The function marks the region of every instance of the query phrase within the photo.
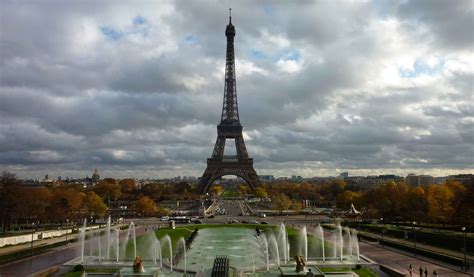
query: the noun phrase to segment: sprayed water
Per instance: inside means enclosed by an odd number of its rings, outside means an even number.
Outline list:
[[[184,272],[186,276],[187,270],[187,264],[186,255],[187,257],[186,252],[186,243],[183,237],[181,237],[179,241],[180,246],[182,247],[183,253],[184,257],[183,255],[184,261]]]
[[[84,217],[83,226],[80,231],[81,249],[81,262],[84,262],[84,255],[85,237],[85,233],[87,221],[86,217],[85,219]]]
[[[169,236],[170,235],[165,235],[161,240],[161,244],[162,246],[167,245],[169,246],[169,254],[170,270],[173,271],[173,258],[172,245],[171,240]]]
[[[280,255],[277,242],[275,236],[273,232],[269,232],[267,236],[267,240],[269,243],[271,252],[276,264],[279,266],[280,266]]]
[[[316,236],[317,240],[320,242],[321,252],[321,256],[324,263],[325,260],[325,247],[324,242],[325,244],[324,237],[324,233],[322,228],[320,224],[319,223],[316,229]]]

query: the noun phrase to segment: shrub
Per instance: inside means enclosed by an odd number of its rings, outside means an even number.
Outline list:
[[[73,269],[73,271],[78,272],[83,272],[85,269],[83,265],[79,264],[77,265],[75,265]]]

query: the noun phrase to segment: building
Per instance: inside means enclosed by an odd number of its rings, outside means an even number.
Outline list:
[[[343,179],[347,179],[349,177],[349,173],[347,172],[343,172],[338,176]]]
[[[270,182],[275,180],[273,179],[275,179],[273,175],[259,175],[259,177],[260,181],[265,182]]]
[[[100,177],[99,173],[97,168],[96,168],[93,173],[92,176],[92,182],[96,183],[97,182],[99,181]]]
[[[406,176],[406,183],[410,186],[428,186],[433,184],[434,183],[434,179],[433,176],[427,175],[416,175],[412,173]]]
[[[393,175],[380,175],[376,176],[365,176],[367,177],[358,176],[348,177],[344,179],[348,187],[351,187],[355,189],[360,191],[364,191],[372,189],[385,184],[389,182],[393,182],[397,183],[404,180],[404,178],[399,176]]]

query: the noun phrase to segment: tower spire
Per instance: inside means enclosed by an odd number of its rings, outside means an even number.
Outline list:
[[[231,8],[229,8],[229,23],[226,27],[225,34],[227,41],[226,58],[225,77],[223,105],[220,124],[217,127],[217,137],[212,156],[207,161],[207,167],[200,181],[198,192],[205,194],[213,182],[219,178],[226,175],[235,175],[240,177],[246,181],[253,190],[260,185],[258,176],[253,166],[253,159],[249,157],[245,144],[243,136],[243,126],[240,124],[237,99],[234,48],[234,38],[236,34],[235,28],[231,22]],[[235,146],[236,155],[224,155],[224,151],[226,146],[226,140],[233,140],[228,147]]]

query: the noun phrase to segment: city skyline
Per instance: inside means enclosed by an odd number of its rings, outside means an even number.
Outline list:
[[[474,171],[473,33],[468,29],[472,26],[473,8],[469,0],[392,3],[388,1],[356,3],[338,2],[260,2],[172,1],[120,3],[106,2],[75,2],[67,5],[57,1],[35,3],[19,1],[2,2],[0,86],[0,169],[12,172],[23,178],[39,178],[45,175],[79,177],[91,174],[98,167],[104,177],[132,177],[143,178],[185,176],[200,176],[206,166],[205,159],[210,156],[216,137],[215,127],[221,112],[224,86],[225,42],[224,32],[228,17],[227,9],[231,7],[236,28],[235,49],[238,98],[244,138],[260,175],[291,176],[333,176],[345,171],[358,175],[394,174],[404,176],[410,173],[443,176]]]

